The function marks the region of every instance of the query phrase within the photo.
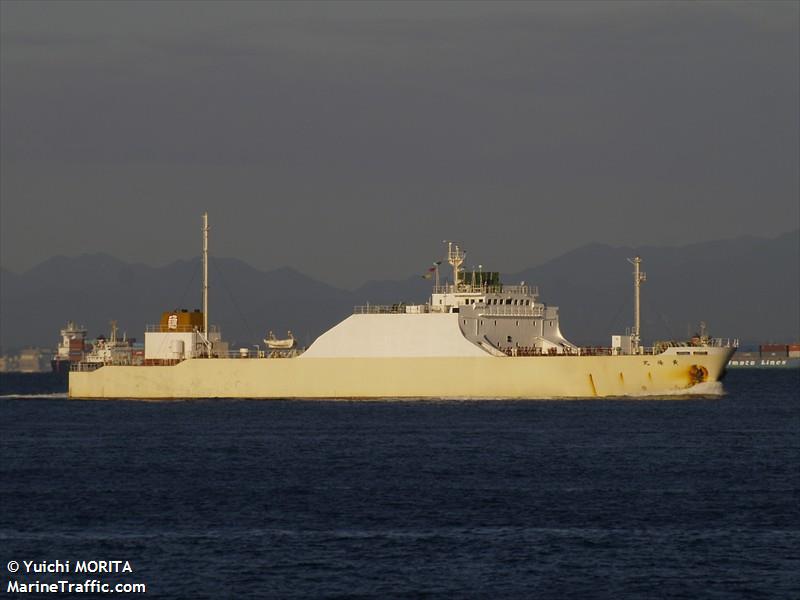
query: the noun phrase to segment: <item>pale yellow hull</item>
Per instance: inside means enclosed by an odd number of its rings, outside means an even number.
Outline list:
[[[466,357],[229,359],[190,359],[173,366],[105,366],[92,372],[70,372],[69,397],[74,398],[172,399],[177,398],[361,398],[578,398],[721,393],[721,386],[715,384],[722,376],[733,349],[714,348],[702,353],[686,355],[668,352],[660,355],[612,356]]]

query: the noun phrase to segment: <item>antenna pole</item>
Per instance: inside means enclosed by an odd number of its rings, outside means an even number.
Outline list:
[[[454,246],[452,242],[448,242],[448,261],[453,268],[453,292],[457,294],[460,283],[460,266],[464,263],[465,253],[461,251],[458,245]]]
[[[627,259],[634,267],[634,325],[632,333],[632,349],[634,354],[639,354],[641,337],[640,326],[640,287],[642,282],[646,281],[646,274],[640,271],[640,265],[642,260],[638,255],[634,259]]]
[[[208,229],[208,214],[206,211],[203,215],[203,299],[203,333],[206,339],[208,339]]]

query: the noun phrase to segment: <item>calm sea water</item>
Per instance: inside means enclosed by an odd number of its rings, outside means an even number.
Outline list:
[[[146,402],[67,401],[63,396],[63,382],[40,376],[2,376],[0,410],[0,583],[62,580],[146,583],[148,597],[199,598],[441,597],[446,598],[800,598],[800,371],[736,371],[727,376],[725,398],[705,400],[635,400],[440,402],[226,401]],[[84,575],[8,574],[8,560],[129,560],[134,573]]]

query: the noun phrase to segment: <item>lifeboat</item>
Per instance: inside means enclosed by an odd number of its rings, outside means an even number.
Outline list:
[[[267,337],[263,340],[269,349],[280,350],[286,350],[294,348],[296,341],[291,331],[287,331],[287,338],[283,339],[277,339],[271,330]]]

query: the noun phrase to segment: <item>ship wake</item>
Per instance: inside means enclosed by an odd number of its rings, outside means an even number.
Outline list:
[[[0,399],[67,399],[68,395],[66,392],[61,392],[59,393],[49,393],[27,394],[6,394],[0,395]]]

